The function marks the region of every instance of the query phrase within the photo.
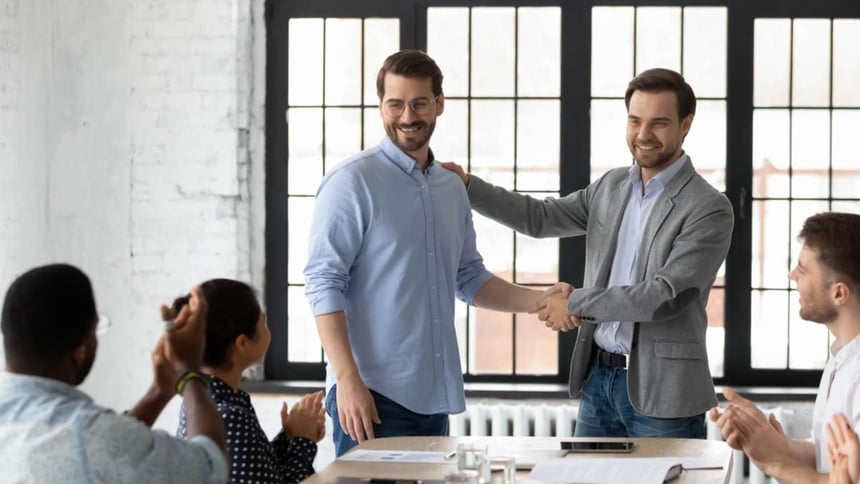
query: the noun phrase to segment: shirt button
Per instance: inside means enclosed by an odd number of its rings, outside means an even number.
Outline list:
[[[435,357],[436,356],[438,358],[442,357],[441,356],[441,355],[440,353],[436,353]]]
[[[428,256],[432,257],[434,254],[434,252],[430,251],[429,253],[428,251]]]
[[[428,223],[432,223],[432,217],[428,217],[427,220]]]

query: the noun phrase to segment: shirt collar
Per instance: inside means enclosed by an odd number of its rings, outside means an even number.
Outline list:
[[[855,357],[860,353],[860,335],[857,335],[840,349],[833,357],[834,363],[838,366],[842,365],[846,361]]]
[[[683,151],[681,157],[668,167],[661,171],[648,182],[649,186],[652,182],[656,185],[658,185],[662,188],[665,188],[669,182],[682,168],[689,160],[689,156]],[[628,172],[630,183],[634,186],[638,186],[641,182],[641,170],[638,164],[634,163],[629,169]]]
[[[251,407],[250,396],[244,391],[240,389],[234,391],[228,384],[214,375],[210,377],[209,390],[214,402],[224,402],[247,407]]]
[[[16,393],[51,393],[75,399],[80,399],[88,401],[93,401],[90,397],[73,386],[55,379],[41,377],[37,376],[13,373],[5,370],[0,373],[0,389],[7,389]]]
[[[416,161],[394,144],[388,136],[383,138],[380,144],[380,148],[389,160],[390,160],[401,169],[408,174],[411,174],[413,170],[418,168]],[[425,171],[429,171],[432,166],[435,159],[432,149],[428,149],[428,162]]]

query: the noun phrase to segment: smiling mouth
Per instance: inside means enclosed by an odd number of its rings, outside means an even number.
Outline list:
[[[421,125],[401,125],[396,128],[400,131],[407,134],[413,134],[417,132],[424,127]]]
[[[649,152],[651,151],[655,151],[659,149],[659,145],[648,145],[636,144],[635,147],[641,151]]]

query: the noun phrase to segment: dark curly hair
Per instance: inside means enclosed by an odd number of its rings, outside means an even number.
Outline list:
[[[229,366],[231,347],[240,334],[255,339],[257,334],[257,323],[262,311],[254,291],[249,285],[235,280],[227,279],[213,279],[202,283],[201,288],[207,302],[206,335],[203,364],[213,368],[224,368]],[[172,308],[176,313],[189,302],[189,295],[175,299]]]
[[[32,269],[21,275],[13,282],[7,291],[2,310],[2,324],[3,342],[7,362],[59,362],[85,340],[96,324],[98,318],[93,291],[89,278],[79,268],[66,264],[51,264]]]

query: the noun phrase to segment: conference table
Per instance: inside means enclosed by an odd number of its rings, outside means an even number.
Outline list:
[[[617,454],[569,453],[563,458],[572,459],[592,457],[622,458],[637,457],[667,457],[696,458],[716,464],[722,468],[686,470],[670,482],[674,484],[727,484],[731,475],[732,449],[722,441],[713,440],[632,438],[628,439],[610,438],[590,439],[543,437],[393,437],[375,439],[363,442],[354,449],[385,451],[425,451],[453,453],[459,443],[472,442],[486,443],[490,450],[490,455],[494,454],[493,449],[505,449],[506,453],[516,454],[518,450],[559,448],[561,440],[633,441],[635,445],[631,453]],[[456,470],[456,459],[451,459],[449,463],[423,463],[363,462],[338,459],[303,482],[314,483],[335,483],[340,478],[366,478],[398,480],[434,480],[441,481],[446,473]],[[520,469],[517,474],[517,483],[538,482],[527,479],[529,471]],[[493,481],[499,480],[499,473],[493,472]]]

